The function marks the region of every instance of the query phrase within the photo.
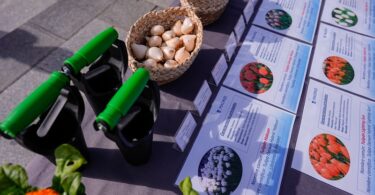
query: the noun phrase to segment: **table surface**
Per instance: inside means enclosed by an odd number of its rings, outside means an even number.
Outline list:
[[[193,115],[198,125],[185,151],[181,153],[173,148],[173,138],[184,117],[188,111],[194,111],[193,101],[203,82],[212,80],[210,72],[223,52],[226,42],[236,23],[241,16],[242,10],[247,2],[240,0],[231,0],[221,18],[215,23],[204,28],[204,39],[201,51],[188,71],[175,81],[160,87],[161,97],[160,111],[153,140],[153,149],[150,161],[146,164],[141,166],[132,166],[126,162],[115,144],[106,138],[103,133],[94,130],[93,125],[95,114],[85,100],[85,116],[81,124],[90,155],[89,163],[83,172],[83,182],[86,187],[86,193],[90,195],[101,194],[179,194],[179,190],[174,184],[177,177],[200,129],[202,123],[206,114],[210,108],[210,104],[215,98],[220,86],[209,85],[213,94],[202,116]],[[297,138],[308,81],[307,76],[291,139],[280,190],[280,194],[345,194],[347,193],[315,179],[305,174],[291,168],[292,157]],[[49,186],[55,167],[48,160],[41,156],[37,156],[27,165],[30,183],[37,186]],[[247,26],[244,35],[248,32],[251,22]]]

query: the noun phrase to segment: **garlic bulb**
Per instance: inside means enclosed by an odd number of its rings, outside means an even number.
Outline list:
[[[137,60],[141,60],[145,58],[146,52],[148,48],[147,46],[142,45],[134,43],[132,43],[131,46],[131,48],[135,57]]]
[[[179,38],[182,39],[182,41],[186,50],[189,52],[193,51],[195,47],[195,45],[196,35],[184,35]]]
[[[150,33],[152,34],[150,35],[158,36],[162,35],[164,32],[164,27],[160,25],[156,25],[152,27]]]
[[[146,56],[149,58],[153,59],[157,62],[159,62],[163,60],[163,53],[160,48],[156,47],[152,47],[148,49],[146,53]]]
[[[172,68],[178,66],[178,62],[174,60],[168,60],[164,63],[164,67],[167,68]]]
[[[190,53],[185,50],[185,47],[180,48],[176,53],[175,58],[175,59],[178,63],[182,64],[184,62],[190,57]]]
[[[162,35],[163,40],[166,41],[171,39],[175,37],[175,33],[171,30],[167,31],[165,31]]]
[[[141,63],[145,66],[143,67],[150,68],[155,67],[157,64],[157,62],[153,59],[147,59]]]
[[[193,31],[194,27],[194,25],[191,19],[187,17],[188,18],[185,18],[181,27],[181,30],[182,34],[189,34]]]
[[[172,28],[172,31],[176,34],[174,35],[181,36],[182,35],[181,28],[182,24],[181,20],[178,20],[174,25]]]
[[[154,36],[150,37],[146,37],[147,43],[148,41],[148,46],[151,47],[160,47],[162,43],[162,38],[159,36]]]
[[[167,46],[168,47],[161,47],[161,49],[164,55],[164,58],[167,60],[172,60],[174,57],[175,53],[175,49]]]
[[[180,39],[177,37],[171,39],[167,41],[166,42],[167,46],[175,49],[178,49],[181,45]]]

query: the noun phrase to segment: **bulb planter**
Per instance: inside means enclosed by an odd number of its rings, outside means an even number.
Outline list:
[[[67,86],[61,90],[60,94],[55,104],[51,106],[48,110],[40,115],[36,120],[20,133],[13,138],[18,144],[31,151],[39,154],[47,158],[50,162],[55,163],[54,150],[59,146],[66,143],[70,144],[78,149],[87,160],[89,157],[86,142],[85,142],[81,127],[84,111],[84,105],[83,100],[77,88],[73,86]],[[11,137],[4,134],[1,135],[6,138],[11,139]],[[61,106],[56,106],[58,101]]]
[[[160,105],[160,98],[159,89],[157,83],[149,80],[146,86],[139,97],[125,116],[121,118],[119,122],[112,130],[104,132],[105,136],[116,143],[125,160],[132,165],[141,165],[146,163],[149,161],[152,151],[152,146],[153,134],[156,126],[155,125],[158,116]]]
[[[122,52],[126,51],[124,42],[117,39],[107,51],[97,60],[89,66],[89,70],[85,73],[81,73],[75,74],[70,77],[73,82],[86,96],[88,101],[96,114],[100,113],[105,107],[109,101],[119,88],[122,84],[121,72],[126,68],[124,64],[127,60],[127,55]],[[113,59],[117,61],[121,61],[121,64],[117,63],[112,63]]]

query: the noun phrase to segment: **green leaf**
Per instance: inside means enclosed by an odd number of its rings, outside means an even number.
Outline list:
[[[60,177],[62,177],[67,174],[72,173],[78,169],[83,165],[88,163],[85,159],[77,149],[72,146],[68,144],[62,144],[62,145],[58,147],[55,151],[56,165],[55,176]]]
[[[81,174],[77,172],[73,172],[75,173],[69,173],[64,176],[61,180],[61,185],[65,192],[70,195],[80,195],[85,194],[85,189],[83,185],[82,183],[81,185]]]
[[[60,194],[65,195],[85,195],[85,188],[81,181],[81,174],[78,172],[76,172],[81,166],[87,163],[85,159],[77,149],[72,146],[68,144],[64,144],[60,146],[55,150],[56,166],[55,175],[52,184],[52,188],[59,192]]]
[[[190,178],[191,177],[187,177],[182,181],[180,182],[179,187],[180,189],[183,194],[184,195],[198,195],[198,191],[197,193],[192,187],[192,184]]]
[[[25,170],[22,166],[18,165],[7,164],[9,165],[4,165],[0,167],[0,195],[22,195],[29,191],[31,191],[35,189],[36,188],[34,188],[28,184],[28,178],[27,174]]]
[[[52,180],[52,184],[51,188],[60,193],[61,195],[64,191],[64,190],[61,185],[61,181],[60,177],[58,177],[54,176]]]

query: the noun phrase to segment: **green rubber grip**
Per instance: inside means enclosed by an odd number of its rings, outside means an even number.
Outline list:
[[[69,78],[62,73],[58,72],[53,72],[48,79],[41,84],[37,88],[12,110],[8,116],[0,123],[0,130],[11,137],[15,137],[34,121],[38,116],[44,112],[55,102],[59,95],[62,88],[66,86],[69,82]]]
[[[139,68],[133,75],[129,77],[127,81],[125,82],[111,99],[104,110],[97,117],[95,123],[105,123],[111,131],[115,127],[122,117],[126,115],[129,110],[138,98],[142,92],[149,79],[149,75],[148,71],[143,68]]]
[[[93,62],[107,50],[109,49],[114,42],[118,37],[118,34],[116,30],[112,27],[111,27],[99,33],[96,37],[95,37],[88,42],[83,46],[72,56],[64,61],[64,64],[68,66],[71,71],[73,71],[74,74],[78,74],[81,70],[81,69],[89,65]]]

